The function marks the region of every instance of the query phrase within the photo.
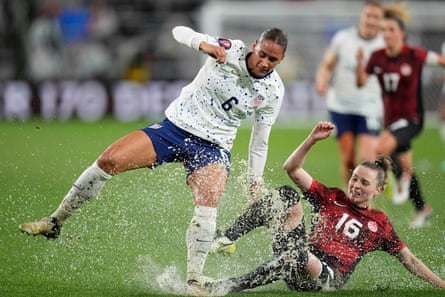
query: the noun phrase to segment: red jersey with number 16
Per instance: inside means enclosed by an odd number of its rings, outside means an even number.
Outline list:
[[[325,255],[324,260],[334,269],[346,276],[351,274],[357,263],[361,260],[363,256],[372,251],[379,250],[385,251],[392,255],[396,254],[406,246],[399,238],[393,228],[387,215],[383,212],[375,209],[358,207],[350,201],[345,192],[337,188],[329,188],[313,179],[312,187],[306,192],[306,197],[313,207],[318,216],[317,221],[312,223],[312,229],[309,235],[310,244]]]
[[[384,125],[386,127],[400,119],[412,120],[422,125],[424,113],[421,91],[421,85],[422,69],[426,60],[427,50],[423,48],[418,48],[404,45],[400,54],[394,57],[387,56],[384,48],[373,52],[367,64],[366,72],[377,76],[382,92],[384,108]]]

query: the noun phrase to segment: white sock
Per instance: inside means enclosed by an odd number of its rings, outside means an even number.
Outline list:
[[[60,225],[71,215],[80,208],[82,204],[97,196],[107,180],[111,179],[112,176],[108,174],[98,167],[97,163],[95,162],[83,172],[76,181],[59,206],[51,216],[55,218]]]
[[[210,247],[216,231],[216,225],[217,209],[212,207],[200,206],[195,206],[194,215],[188,228],[186,234],[186,241],[188,250],[187,261],[187,280],[197,280],[198,282],[202,273],[206,259],[208,255]]]

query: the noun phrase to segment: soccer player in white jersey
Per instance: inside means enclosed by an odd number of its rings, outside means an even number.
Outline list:
[[[337,131],[335,135],[341,155],[341,171],[345,185],[349,179],[353,169],[358,161],[375,159],[377,141],[381,126],[383,111],[380,88],[375,77],[371,78],[363,89],[357,87],[355,83],[356,53],[358,48],[363,48],[367,59],[373,50],[384,47],[383,38],[379,33],[384,12],[382,4],[377,1],[367,1],[362,9],[358,27],[351,27],[337,31],[330,43],[318,68],[316,76],[316,87],[318,94],[322,97],[326,96],[327,106],[331,120],[336,126]],[[332,89],[328,87],[332,77]]]
[[[445,83],[442,88],[441,94],[439,100],[439,134],[441,139],[444,144],[445,142]],[[445,42],[443,42],[441,47],[442,51],[442,55],[445,56]],[[442,165],[443,167],[445,165],[445,161],[444,162],[443,160]]]
[[[186,180],[193,193],[195,206],[194,213],[186,233],[186,239],[188,251],[187,262],[187,282],[192,294],[200,295],[200,279],[216,227],[217,208],[225,187],[230,167],[230,149],[242,120],[253,114],[253,124],[249,149],[248,172],[251,193],[254,197],[261,186],[264,167],[266,160],[270,130],[279,112],[284,93],[284,88],[281,78],[274,69],[283,60],[287,46],[287,35],[281,29],[275,28],[265,30],[250,48],[241,41],[219,38],[196,32],[189,27],[177,26],[172,31],[174,38],[179,42],[209,56],[192,82],[183,88],[178,98],[173,101],[165,112],[166,118],[162,121],[131,133],[111,144],[90,167],[83,172],[66,195],[59,206],[50,216],[39,221],[21,224],[18,228],[25,233],[53,238],[58,237],[63,223],[71,215],[84,203],[97,196],[107,180],[120,173],[130,170],[147,167],[152,168],[167,162],[183,162],[186,173]]]

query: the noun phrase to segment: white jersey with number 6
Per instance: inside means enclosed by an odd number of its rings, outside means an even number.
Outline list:
[[[270,126],[274,123],[280,109],[284,93],[284,87],[281,79],[275,69],[264,77],[255,77],[249,73],[246,63],[250,49],[240,40],[225,39],[198,33],[206,42],[224,47],[227,54],[227,62],[219,65],[211,56],[207,59],[192,82],[184,87],[179,96],[169,106],[166,111],[167,118],[177,126],[197,136],[226,148],[230,149],[242,120],[253,114],[255,123]]]

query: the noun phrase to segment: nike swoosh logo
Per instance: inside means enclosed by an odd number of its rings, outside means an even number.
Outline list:
[[[340,207],[346,207],[346,205],[338,202],[336,201],[334,201],[334,204]]]
[[[212,242],[210,241],[203,240],[199,239],[196,239],[197,242]]]

